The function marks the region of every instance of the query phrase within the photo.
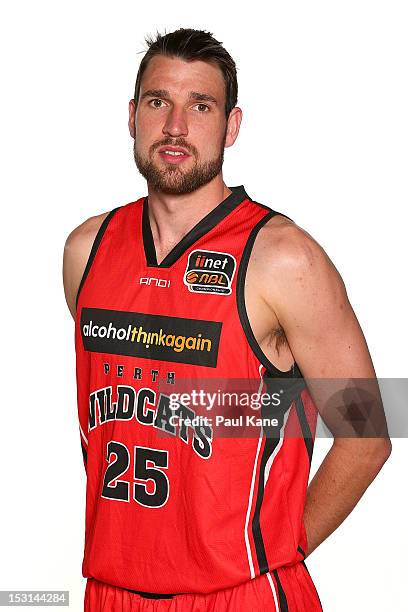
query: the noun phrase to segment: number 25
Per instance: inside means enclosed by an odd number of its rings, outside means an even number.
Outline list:
[[[168,451],[138,446],[134,446],[134,480],[143,481],[143,483],[133,482],[133,497],[136,502],[146,507],[153,508],[161,507],[167,502],[169,495],[169,481],[167,475],[161,470],[168,468]],[[107,445],[107,452],[106,459],[109,465],[106,470],[101,496],[108,499],[129,502],[129,482],[118,479],[129,469],[130,455],[128,448],[124,444],[112,440]],[[153,481],[155,486],[154,493],[147,493],[147,481]],[[113,463],[109,464],[112,455],[116,455],[116,459]],[[148,465],[148,462],[154,466]]]

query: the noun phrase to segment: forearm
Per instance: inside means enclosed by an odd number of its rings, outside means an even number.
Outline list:
[[[308,543],[308,555],[336,529],[351,512],[365,491],[374,479],[389,456],[391,451],[391,442],[387,439],[336,438],[330,449],[308,487],[304,515],[304,520]]]

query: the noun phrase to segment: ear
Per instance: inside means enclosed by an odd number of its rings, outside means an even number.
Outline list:
[[[238,107],[234,107],[230,112],[227,122],[227,128],[225,144],[225,148],[233,145],[238,135],[242,118],[242,110]]]
[[[135,117],[136,107],[134,99],[129,100],[129,118],[128,125],[130,134],[133,139],[135,138]]]

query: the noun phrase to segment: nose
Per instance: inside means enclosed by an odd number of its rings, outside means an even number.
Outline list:
[[[188,130],[186,118],[183,109],[173,107],[167,115],[166,121],[164,125],[162,130],[164,135],[176,137],[183,136],[188,136]]]

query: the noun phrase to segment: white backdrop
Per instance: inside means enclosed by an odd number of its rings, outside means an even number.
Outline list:
[[[73,323],[64,301],[61,272],[63,247],[67,234],[84,219],[146,195],[146,185],[134,166],[126,115],[146,34],[183,27],[209,29],[227,47],[239,66],[239,103],[245,115],[237,143],[226,151],[224,174],[227,185],[244,184],[251,197],[289,215],[324,247],[345,281],[349,297],[363,329],[379,377],[407,377],[406,266],[408,99],[407,74],[408,43],[406,2],[366,0],[230,3],[213,2],[138,2],[15,0],[2,5],[0,40],[2,63],[1,131],[2,273],[2,448],[1,556],[0,589],[69,589],[72,610],[81,610],[84,584],[81,574],[84,523],[85,479],[77,427]],[[347,521],[309,557],[307,564],[318,589],[325,612],[407,610],[406,593],[408,530],[406,521],[408,452],[406,440],[395,439],[391,458]],[[318,439],[313,460],[313,475],[331,443]]]

